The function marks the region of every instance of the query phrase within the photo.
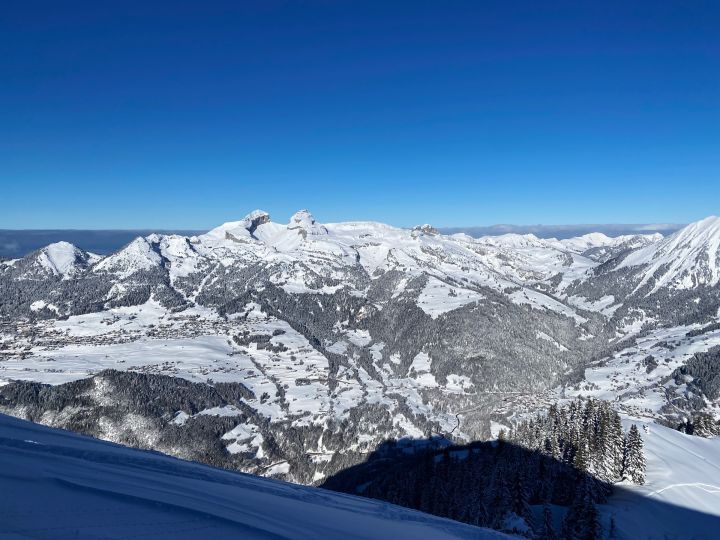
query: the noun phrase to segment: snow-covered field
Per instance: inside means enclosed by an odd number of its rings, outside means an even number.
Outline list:
[[[206,538],[218,539],[346,539],[351,540],[392,538],[396,540],[508,538],[499,533],[466,525],[372,500],[215,469],[149,452],[130,449],[0,415],[0,538],[4,540],[37,539],[117,539],[140,538],[183,540]]]

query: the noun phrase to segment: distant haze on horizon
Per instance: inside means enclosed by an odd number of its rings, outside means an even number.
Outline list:
[[[186,236],[202,234],[207,230],[177,229],[163,229],[159,230],[147,229],[90,230],[72,229],[28,229],[22,230],[0,229],[0,258],[20,258],[51,243],[62,241],[70,242],[84,250],[102,255],[112,253],[139,236],[146,236],[153,233],[164,234],[180,234]],[[533,234],[541,238],[551,238],[564,239],[595,232],[602,233],[612,237],[631,234],[650,234],[658,232],[664,235],[670,234],[685,226],[681,224],[577,224],[555,225],[522,225],[499,224],[488,226],[450,227],[438,227],[442,234],[464,233],[474,237],[493,236],[512,233],[517,234]]]
[[[686,224],[668,223],[656,223],[652,224],[570,224],[548,225],[539,224],[535,225],[498,224],[489,226],[443,227],[437,229],[444,234],[465,233],[473,237],[492,236],[506,234],[533,234],[540,238],[550,238],[565,239],[596,232],[605,234],[611,237],[626,235],[660,233],[664,235],[670,234],[682,228]]]

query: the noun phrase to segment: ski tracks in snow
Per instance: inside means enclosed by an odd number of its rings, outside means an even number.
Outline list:
[[[720,493],[720,486],[716,486],[711,484],[707,484],[696,482],[690,483],[680,483],[668,485],[661,489],[651,492],[649,496],[657,495],[674,488],[685,487],[696,487],[708,493]]]

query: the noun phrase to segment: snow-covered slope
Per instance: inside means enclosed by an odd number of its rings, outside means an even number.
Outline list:
[[[151,242],[152,236],[149,239],[138,237],[119,251],[105,258],[96,265],[93,270],[112,273],[121,278],[125,278],[139,271],[146,270],[150,270],[161,265],[162,259],[155,249]]]
[[[626,335],[657,326],[676,326],[712,321],[718,316],[720,305],[720,217],[710,217],[689,225],[670,236],[633,249],[626,249],[580,276],[562,291],[564,299],[571,305],[599,311],[607,315],[619,333]]]
[[[652,279],[651,293],[663,287],[686,289],[701,286],[713,286],[720,282],[720,217],[712,216],[689,225],[664,240],[631,253],[617,265],[615,269],[642,267],[641,278],[637,286],[639,288]]]
[[[152,235],[137,239],[60,285],[28,287],[11,273],[17,264],[0,275],[0,287],[12,292],[0,299],[0,316],[14,323],[27,320],[36,327],[31,338],[12,328],[0,334],[9,351],[8,361],[0,364],[0,377],[57,384],[88,377],[108,368],[180,376],[199,383],[207,380],[241,382],[255,393],[246,403],[261,416],[254,425],[267,426],[266,421],[308,431],[305,452],[329,456],[312,462],[315,470],[289,477],[306,483],[324,473],[335,448],[327,448],[340,423],[353,418],[357,434],[345,431],[347,448],[363,453],[389,437],[419,437],[428,431],[447,433],[466,440],[490,434],[489,419],[458,430],[453,411],[467,408],[470,397],[484,389],[548,388],[592,348],[599,318],[563,301],[547,281],[559,275],[564,286],[596,263],[530,235],[477,239],[464,235],[443,236],[428,224],[408,230],[374,222],[319,223],[306,209],[293,214],[288,223],[273,222],[267,213],[259,210],[198,236]],[[266,471],[269,451],[259,447],[270,433],[266,432],[250,446]],[[424,370],[413,369],[418,358],[423,359]],[[373,417],[374,426],[361,420]]]
[[[550,277],[572,263],[563,249],[558,249],[530,235],[515,240],[516,234],[505,237],[474,239],[466,235],[442,236],[430,226],[417,227],[411,231],[373,222],[352,222],[320,225],[307,210],[298,211],[286,225],[272,222],[266,212],[256,210],[240,221],[226,223],[197,238],[194,248],[206,258],[219,258],[228,264],[240,257],[253,260],[262,259],[265,264],[279,263],[286,271],[276,273],[275,280],[279,285],[297,291],[318,289],[312,286],[317,277],[347,279],[347,272],[361,270],[373,277],[392,270],[400,270],[409,277],[427,273],[445,280],[452,279],[465,283],[457,286],[489,287],[499,291],[510,286],[522,286]],[[524,252],[514,251],[514,247],[535,248]],[[541,256],[538,249],[546,251]]]
[[[616,487],[616,493],[602,509],[607,518],[614,517],[617,529],[617,538],[658,540],[677,539],[711,540],[718,537],[720,530],[720,438],[710,440],[683,434],[677,431],[654,424],[644,424],[645,428],[640,430],[644,440],[647,464],[646,483],[642,486],[626,485]],[[636,421],[628,418],[627,424]]]
[[[292,539],[339,538],[351,540],[391,538],[396,539],[461,539],[508,538],[499,533],[450,521],[376,501],[219,470],[149,452],[134,450],[0,415],[0,526],[0,539],[107,539],[144,538],[182,540],[205,538],[222,539]]]
[[[51,271],[56,275],[67,276],[72,274],[92,263],[96,258],[73,245],[67,242],[59,242],[49,245],[41,251],[41,261]]]

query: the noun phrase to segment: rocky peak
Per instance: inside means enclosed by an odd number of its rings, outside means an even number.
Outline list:
[[[270,215],[266,212],[260,209],[256,209],[245,216],[242,221],[244,222],[246,228],[250,234],[253,234],[257,227],[264,224],[270,222]]]
[[[294,228],[301,227],[306,228],[315,224],[315,220],[312,214],[306,209],[302,209],[295,213],[290,219],[289,228]]]
[[[320,234],[327,234],[327,230],[324,226],[317,224],[315,219],[311,213],[307,210],[303,209],[293,214],[288,225],[288,230],[297,230],[304,238],[309,234],[317,235]]]
[[[429,224],[425,224],[421,225],[418,225],[413,228],[413,233],[421,233],[427,235],[438,235],[439,231],[435,228]]]

